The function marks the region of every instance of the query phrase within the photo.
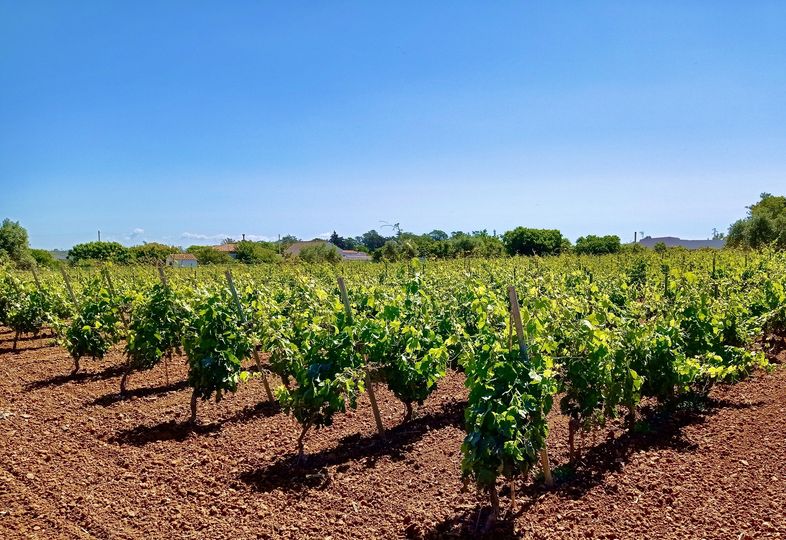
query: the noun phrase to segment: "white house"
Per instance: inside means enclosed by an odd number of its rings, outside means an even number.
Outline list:
[[[197,261],[196,257],[192,254],[188,253],[178,253],[176,254],[172,254],[167,256],[165,265],[178,268],[193,268],[197,267]]]

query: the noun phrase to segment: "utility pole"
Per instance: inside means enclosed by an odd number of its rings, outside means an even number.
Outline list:
[[[637,238],[638,232],[634,232],[634,244],[637,243]]]
[[[98,242],[102,241],[101,240],[101,233],[99,229],[98,231]]]

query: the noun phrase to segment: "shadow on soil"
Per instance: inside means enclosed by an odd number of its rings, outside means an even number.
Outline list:
[[[364,459],[366,467],[373,467],[380,457],[386,456],[396,460],[404,460],[409,448],[429,431],[451,425],[458,426],[462,425],[465,402],[451,402],[438,412],[424,415],[386,431],[385,437],[353,435],[341,439],[335,447],[311,454],[307,454],[302,462],[298,464],[296,453],[291,453],[266,467],[241,473],[239,479],[257,491],[268,492],[277,489],[292,491],[298,491],[308,488],[317,488],[326,487],[330,482],[330,474],[327,468],[331,466],[344,465],[349,462]]]
[[[205,434],[217,432],[221,430],[221,424],[215,423],[194,425],[188,422],[179,422],[172,420],[160,423],[151,426],[143,425],[122,431],[115,436],[110,438],[108,442],[123,445],[143,446],[150,443],[170,440],[183,441],[193,434]]]
[[[188,387],[187,381],[183,381],[173,382],[167,385],[162,385],[151,387],[147,387],[131,389],[122,394],[118,393],[111,393],[98,397],[92,401],[84,405],[89,406],[109,406],[119,402],[129,400],[135,398],[140,398],[182,390]]]
[[[20,345],[25,342],[38,340],[43,339],[53,339],[57,336],[50,332],[42,332],[36,335],[32,334],[24,334],[20,335],[17,341]],[[5,335],[0,335],[0,342],[4,342],[13,343],[14,339],[14,332],[10,332]]]
[[[668,410],[661,408],[643,408],[636,430],[614,438],[613,433],[604,441],[587,450],[575,463],[561,465],[553,469],[556,486],[550,490],[563,499],[579,499],[594,487],[602,484],[609,473],[621,471],[632,455],[640,451],[670,449],[679,452],[692,452],[699,446],[685,438],[682,431],[685,426],[704,423],[708,417],[723,409],[745,409],[759,406],[764,403],[753,403],[749,404],[708,398],[681,405],[677,410]],[[471,510],[465,510],[438,523],[430,531],[422,532],[412,526],[407,531],[407,538],[430,540],[449,538],[517,538],[514,531],[515,519],[536,504],[537,498],[547,489],[539,482],[520,486],[517,494],[518,510],[514,516],[504,513],[492,530],[479,532],[477,524],[482,528],[489,509],[485,506]],[[500,491],[501,496],[509,497],[510,493],[507,486]],[[506,506],[501,500],[501,509]]]
[[[54,344],[50,344],[52,343],[42,345],[27,347],[22,346],[20,342],[15,350],[12,345],[7,347],[0,347],[0,354],[5,354],[9,353],[19,355],[26,352],[39,350],[46,349],[54,347]]]
[[[249,421],[260,416],[273,416],[279,412],[278,406],[264,401],[252,407],[247,407],[221,422],[212,422],[208,424],[198,424],[194,425],[188,422],[177,422],[172,420],[152,425],[141,425],[121,431],[109,439],[108,442],[121,445],[144,446],[151,443],[171,440],[182,441],[192,435],[201,435],[220,432],[224,425]]]
[[[101,371],[93,372],[80,371],[76,374],[68,374],[56,375],[43,380],[30,383],[24,387],[27,391],[63,385],[73,382],[79,383],[102,380],[108,379],[121,376],[125,370],[125,366],[110,366]]]
[[[415,524],[409,525],[404,531],[404,538],[415,540],[466,539],[478,539],[501,540],[518,539],[522,537],[515,532],[515,519],[524,513],[525,509],[520,506],[513,516],[502,510],[503,515],[490,530],[484,528],[489,508],[477,508],[470,510],[463,510],[455,515],[440,522],[432,530],[424,531]]]

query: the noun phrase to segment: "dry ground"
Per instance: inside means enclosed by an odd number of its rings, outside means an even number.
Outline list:
[[[181,358],[168,366],[168,380],[163,366],[131,378],[127,400],[117,396],[122,355],[116,351],[100,362],[84,361],[84,373],[71,378],[69,356],[48,337],[21,340],[19,352],[10,351],[13,334],[0,327],[0,538],[168,538],[445,538],[471,536],[478,516],[479,500],[474,491],[461,492],[460,469],[463,409],[466,397],[462,375],[452,372],[409,425],[399,425],[404,408],[381,387],[377,394],[389,433],[384,441],[376,437],[370,408],[364,397],[358,410],[338,417],[333,427],[314,433],[307,440],[308,461],[299,467],[292,465],[298,429],[297,422],[264,404],[261,384],[254,380],[220,403],[200,403],[201,426],[192,431],[186,424],[190,392],[185,383],[186,369]],[[550,491],[531,481],[518,484],[519,513],[503,520],[489,537],[564,538],[756,539],[786,537],[786,369],[780,368],[733,386],[716,388],[702,410],[666,415],[655,410],[643,411],[642,429],[630,436],[614,426],[586,438],[583,460],[572,470],[566,466],[566,419],[553,414],[550,450],[559,485]]]

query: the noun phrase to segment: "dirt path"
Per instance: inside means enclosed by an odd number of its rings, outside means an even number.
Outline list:
[[[450,374],[411,424],[399,426],[404,408],[384,389],[377,390],[384,421],[390,431],[384,443],[374,436],[374,421],[365,398],[358,410],[338,417],[333,427],[310,435],[307,441],[308,462],[297,469],[292,466],[298,428],[296,422],[264,404],[261,383],[253,381],[220,403],[200,403],[201,426],[193,432],[185,426],[190,392],[184,383],[186,372],[182,359],[170,364],[168,383],[163,366],[130,379],[131,398],[123,401],[117,396],[122,356],[115,352],[101,362],[84,361],[85,374],[69,378],[70,358],[48,338],[21,340],[19,353],[10,351],[12,334],[0,328],[0,537],[5,538],[426,538],[463,537],[472,533],[479,509],[475,492],[461,492],[460,469],[463,407],[466,395],[461,374]],[[566,421],[556,414],[552,420],[551,453],[560,482],[551,492],[529,482],[518,485],[519,515],[502,522],[490,536],[540,538],[684,538],[731,539],[786,538],[786,368],[730,387],[716,388],[707,410],[666,416],[644,410],[643,430],[631,437],[613,427],[586,440],[584,458],[574,472],[566,469]]]

